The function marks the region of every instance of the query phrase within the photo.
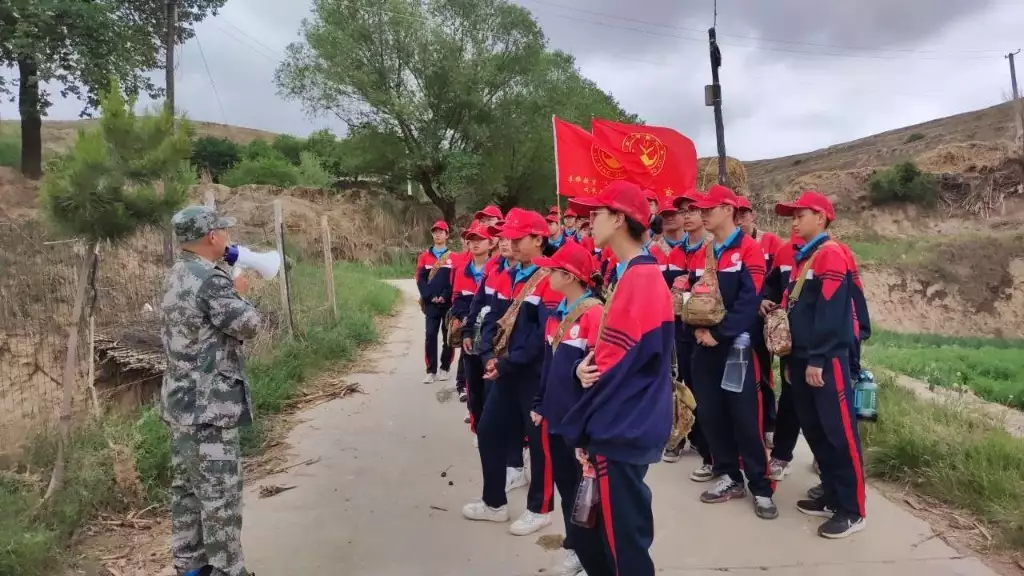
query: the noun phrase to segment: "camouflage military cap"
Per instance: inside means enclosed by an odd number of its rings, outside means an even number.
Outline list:
[[[236,218],[223,217],[218,214],[215,209],[204,206],[198,205],[184,208],[173,216],[171,221],[179,242],[191,242],[202,238],[214,230],[229,228],[236,224]]]

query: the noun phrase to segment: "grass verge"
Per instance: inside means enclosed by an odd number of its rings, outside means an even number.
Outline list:
[[[1006,339],[949,337],[931,334],[904,334],[885,331],[879,331],[872,334],[865,352],[873,363],[924,381],[932,385],[949,388],[965,387],[984,399],[1024,410],[1024,341]]]
[[[998,544],[1010,550],[1024,551],[1024,440],[1012,437],[1001,427],[976,415],[960,404],[948,402],[933,402],[920,399],[912,392],[898,385],[890,375],[879,375],[879,402],[881,416],[878,422],[861,424],[861,435],[865,449],[868,475],[889,481],[909,485],[918,493],[972,513],[991,527]]]
[[[15,168],[20,168],[21,162],[21,142],[20,137],[16,134],[12,134],[8,131],[0,131],[0,166]]]
[[[68,474],[64,489],[43,508],[38,505],[56,455],[56,441],[51,431],[41,433],[29,444],[22,471],[0,476],[0,576],[40,576],[53,574],[76,530],[100,511],[120,512],[135,506],[163,502],[170,479],[170,453],[168,432],[154,410],[148,407],[132,418],[111,414],[75,430],[68,452]],[[265,440],[267,416],[279,413],[309,377],[331,364],[352,360],[360,347],[379,338],[374,319],[391,311],[399,296],[397,289],[383,282],[368,267],[340,262],[334,270],[339,316],[336,323],[327,310],[322,269],[302,263],[294,267],[292,278],[294,314],[299,337],[276,347],[273,352],[250,361],[249,372],[257,424],[245,430],[242,446],[248,455],[258,451]],[[138,473],[137,482],[133,481],[132,470]]]

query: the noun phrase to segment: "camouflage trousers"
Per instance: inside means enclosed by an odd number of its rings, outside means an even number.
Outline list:
[[[247,576],[241,542],[242,520],[242,484],[239,432],[238,428],[225,428],[209,425],[185,426],[170,424],[173,480],[170,488],[172,525],[172,539],[171,546],[175,569],[182,573],[208,565],[213,567],[212,576]]]

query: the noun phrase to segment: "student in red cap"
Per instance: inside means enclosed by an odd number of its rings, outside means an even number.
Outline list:
[[[831,539],[844,538],[864,529],[866,525],[864,469],[856,417],[853,404],[854,392],[849,368],[850,350],[854,343],[854,286],[849,258],[845,249],[829,238],[828,229],[835,218],[834,208],[825,196],[817,192],[807,190],[794,202],[777,204],[776,214],[793,218],[793,224],[805,244],[795,256],[795,268],[782,303],[788,313],[792,338],[792,351],[789,357],[788,369],[800,424],[820,467],[823,495],[819,498],[798,501],[797,508],[805,514],[829,519],[817,529],[820,536]],[[797,298],[790,297],[802,275],[803,284]]]
[[[762,519],[775,519],[779,513],[773,499],[774,486],[769,477],[769,465],[762,426],[761,397],[758,390],[759,368],[749,349],[751,333],[757,322],[762,284],[765,273],[763,253],[756,242],[744,234],[735,221],[738,198],[729,188],[717,184],[710,188],[706,196],[692,205],[701,211],[705,228],[714,236],[714,242],[704,245],[695,256],[695,262],[713,261],[726,314],[718,326],[694,329],[696,344],[692,360],[693,389],[700,411],[701,428],[709,443],[713,460],[713,473],[720,480],[700,497],[703,503],[719,503],[745,496],[744,474],[753,497],[755,514]],[[739,354],[746,369],[738,371],[738,381],[725,379],[727,362],[733,354]],[[709,270],[704,265],[690,272],[690,286],[696,288],[697,280]]]
[[[759,317],[757,326],[751,331],[752,347],[761,367],[758,387],[762,397],[762,404],[766,446],[773,448],[777,407],[774,386],[773,372],[770,368],[773,364],[772,355],[768,352],[763,335],[763,320]],[[755,223],[756,215],[748,198],[738,197],[737,222],[744,234],[759,244],[764,255],[766,270],[771,270],[774,256],[782,246],[782,242],[775,234],[758,229]]]
[[[644,235],[651,211],[640,187],[628,182],[615,180],[594,197],[571,199],[570,204],[578,213],[589,213],[596,244],[610,247],[618,259],[617,284],[607,302],[594,350],[579,363],[574,373],[585,391],[574,407],[563,417],[560,432],[576,449],[583,465],[596,471],[601,509],[595,528],[575,531],[573,544],[588,576],[624,575],[654,576],[655,570],[649,551],[653,538],[653,517],[651,492],[644,480],[650,465],[659,460],[672,428],[671,358],[674,338],[672,299],[656,260],[643,249]]]
[[[509,443],[523,438],[515,435],[519,426],[525,426],[529,440],[531,477],[526,512],[509,527],[513,535],[528,535],[549,525],[553,499],[553,488],[549,447],[539,428],[532,425],[529,415],[540,384],[544,343],[543,333],[548,311],[556,307],[562,296],[551,289],[547,276],[535,262],[541,255],[548,229],[545,219],[539,213],[523,210],[511,210],[498,231],[499,237],[510,240],[518,264],[499,277],[491,307],[485,318],[479,352],[490,388],[477,431],[483,476],[482,500],[465,505],[461,512],[469,520],[504,522],[508,520],[505,473]]]
[[[489,260],[491,237],[486,226],[477,221],[461,234],[467,245],[469,260],[455,270],[453,284],[453,300],[451,315],[459,320],[460,330],[468,323],[474,297],[482,285],[487,272],[486,268]],[[465,396],[462,400],[468,403],[471,430],[475,431],[476,424],[479,420],[484,402],[483,370],[478,357],[469,353],[473,350],[471,345],[469,351],[464,348],[460,358],[460,369],[466,380]]]
[[[535,398],[531,418],[534,424],[542,427],[542,437],[548,438],[553,477],[559,493],[566,535],[563,544],[566,554],[561,573],[576,576],[582,569],[573,541],[576,528],[571,521],[572,509],[582,470],[576,457],[574,448],[560,433],[562,418],[582,397],[583,390],[574,373],[577,364],[595,347],[602,314],[602,303],[600,299],[600,274],[595,270],[592,253],[579,244],[570,241],[557,251],[552,258],[537,258],[537,265],[550,270],[549,280],[552,289],[564,297],[547,320],[545,332],[544,367],[540,388]]]
[[[595,261],[595,266],[598,266],[597,272],[599,273],[599,257],[601,252],[602,251],[595,246],[592,235],[591,226],[588,220],[580,218],[579,229],[581,237],[580,243],[587,249]]]
[[[485,226],[493,226],[504,217],[500,209],[494,205],[487,205],[486,207],[476,212],[474,216],[474,220]]]
[[[546,219],[549,235],[546,241],[543,252],[545,257],[549,257],[552,255],[565,244],[569,242],[575,242],[575,238],[569,235],[563,228],[560,222],[557,214],[549,214]]]
[[[680,244],[669,253],[667,280],[671,280],[671,286],[678,286],[684,291],[688,290],[690,272],[704,267],[705,263],[696,261],[695,256],[710,236],[705,230],[700,211],[693,207],[694,202],[700,201],[704,196],[693,189],[672,200],[682,227],[683,235]],[[693,351],[696,344],[693,329],[686,326],[677,315],[676,320],[676,350],[680,376],[691,390],[693,386],[692,363]],[[699,406],[695,413],[696,420],[687,439],[701,457],[702,464],[690,474],[690,480],[697,482],[706,482],[713,479],[711,453],[706,439],[700,427]],[[667,446],[662,457],[663,461],[671,463],[677,462],[681,459],[685,443],[675,446]]]
[[[442,345],[440,375],[440,381],[448,380],[454,351],[447,345],[447,327],[444,320],[451,306],[453,256],[447,245],[449,234],[449,225],[440,219],[432,227],[433,246],[419,255],[417,266],[417,284],[423,311],[426,319],[425,360],[427,373],[423,383],[433,383],[438,377],[438,333],[440,332]]]
[[[577,242],[580,242],[582,238],[581,232],[578,228],[578,215],[572,208],[568,208],[563,214],[563,232],[565,236]]]

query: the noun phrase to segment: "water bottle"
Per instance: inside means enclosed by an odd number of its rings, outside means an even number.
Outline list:
[[[571,518],[572,524],[585,528],[592,528],[596,525],[600,499],[596,476],[592,467],[587,464],[584,469],[582,478],[574,501]]]
[[[858,419],[876,421],[878,417],[877,402],[877,385],[872,373],[867,370],[862,370],[856,383],[854,393],[854,400],[855,412]]]
[[[750,359],[750,337],[748,333],[741,333],[734,341],[731,349],[730,349],[721,383],[721,388],[727,391],[735,393],[742,393]]]

